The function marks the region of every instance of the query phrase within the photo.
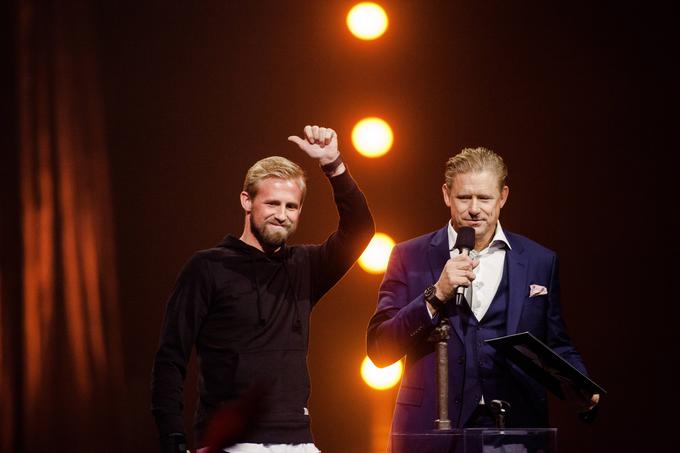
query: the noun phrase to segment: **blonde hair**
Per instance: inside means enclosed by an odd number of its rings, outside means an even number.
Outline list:
[[[500,191],[506,184],[506,180],[508,173],[507,168],[502,158],[493,151],[482,147],[475,148],[466,148],[456,155],[447,160],[445,174],[445,184],[451,189],[455,175],[476,172],[491,171],[496,175]]]
[[[265,179],[274,177],[286,180],[294,180],[302,192],[302,200],[303,202],[306,194],[306,179],[304,171],[299,165],[283,157],[277,156],[271,156],[260,160],[250,167],[244,179],[243,189],[252,199],[256,196],[258,189],[259,183]]]

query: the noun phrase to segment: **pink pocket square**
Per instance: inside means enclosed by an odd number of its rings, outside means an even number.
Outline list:
[[[531,285],[530,286],[530,292],[529,297],[531,297],[548,294],[547,288],[543,286],[534,284],[533,284]]]

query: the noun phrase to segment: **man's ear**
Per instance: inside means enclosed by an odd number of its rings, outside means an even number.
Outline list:
[[[509,188],[507,185],[503,187],[501,191],[500,204],[501,209],[505,204],[507,201],[509,194]]]
[[[446,183],[444,183],[442,187],[442,190],[444,201],[447,207],[451,207],[450,194],[450,190]]]
[[[249,195],[246,191],[242,191],[240,194],[240,200],[242,208],[248,213],[252,210],[252,200]]]

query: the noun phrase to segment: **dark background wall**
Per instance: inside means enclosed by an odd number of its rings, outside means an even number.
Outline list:
[[[631,289],[619,283],[631,276],[627,260],[630,229],[627,212],[641,201],[636,190],[621,194],[620,176],[633,171],[640,146],[640,40],[636,10],[620,7],[542,2],[391,2],[386,6],[392,22],[386,37],[367,44],[349,36],[343,19],[352,2],[144,2],[107,4],[101,11],[102,63],[106,84],[121,301],[131,412],[140,446],[149,444],[153,430],[147,410],[149,369],[165,299],[180,265],[194,250],[211,246],[227,232],[240,233],[243,218],[237,200],[244,172],[254,160],[277,153],[302,161],[310,175],[310,190],[297,242],[321,241],[334,227],[335,219],[327,185],[317,170],[285,138],[310,122],[337,128],[348,164],[372,204],[378,227],[400,241],[442,226],[448,217],[439,190],[444,160],[464,146],[485,145],[500,152],[510,165],[511,196],[502,218],[505,228],[526,234],[561,253],[564,314],[594,377],[611,392],[597,425],[583,426],[564,405],[553,404],[553,424],[561,428],[560,441],[565,451],[602,450],[605,445],[630,446],[635,437],[629,411],[624,409],[631,383],[642,377],[627,358],[638,355],[639,324],[636,312],[624,308],[633,302]],[[370,442],[370,394],[358,377],[358,366],[364,355],[364,329],[373,309],[380,279],[355,268],[314,313],[310,362],[313,381],[312,410],[315,436],[324,451],[365,451]],[[365,160],[352,150],[348,134],[356,120],[375,113],[394,125],[395,147],[384,159]]]
[[[298,161],[308,170],[310,188],[296,242],[320,242],[334,229],[336,220],[328,186],[316,165],[285,139],[308,123],[335,127],[346,162],[367,196],[380,230],[401,241],[443,226],[448,216],[440,194],[444,161],[465,146],[487,146],[499,152],[510,166],[510,199],[502,214],[503,227],[530,237],[557,251],[561,257],[564,313],[574,342],[583,354],[591,375],[609,391],[596,424],[582,425],[567,406],[553,400],[552,424],[558,427],[561,451],[643,451],[638,427],[651,426],[659,398],[636,391],[639,382],[664,383],[655,366],[660,356],[643,356],[640,296],[645,291],[637,264],[651,259],[650,253],[631,244],[645,206],[644,192],[635,185],[650,172],[653,158],[642,149],[643,64],[651,44],[649,11],[655,9],[585,2],[495,2],[410,1],[384,2],[391,21],[387,35],[374,42],[361,42],[350,36],[343,22],[352,1],[208,1],[123,1],[99,3],[95,10],[111,176],[126,391],[129,397],[120,402],[129,430],[129,451],[150,451],[155,445],[155,429],[148,409],[150,370],[166,299],[180,267],[193,251],[211,246],[227,233],[241,233],[243,216],[237,198],[246,168],[262,157],[278,153]],[[356,266],[313,313],[310,360],[313,388],[311,407],[316,442],[325,453],[370,451],[376,407],[392,406],[394,392],[378,396],[362,383],[357,370],[364,356],[365,327],[374,307],[381,277],[367,275]],[[364,159],[351,148],[350,133],[353,123],[370,114],[390,121],[395,133],[395,148],[383,159]],[[193,411],[195,374],[187,382],[187,427]]]

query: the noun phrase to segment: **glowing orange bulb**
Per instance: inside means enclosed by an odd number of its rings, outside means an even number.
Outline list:
[[[367,385],[378,390],[385,390],[393,387],[400,381],[403,371],[403,366],[401,360],[383,368],[379,368],[375,366],[368,356],[364,358],[361,367],[361,375]]]
[[[374,117],[371,117],[360,120],[355,126],[352,131],[352,141],[354,146],[358,152],[367,157],[375,158],[384,155],[391,149],[393,142],[393,135],[392,130],[388,123],[380,118]]]
[[[347,26],[353,35],[362,40],[372,40],[376,39],[384,34],[388,26],[388,18],[384,9],[378,4],[371,2],[363,2],[354,6],[349,12],[346,19]]]
[[[366,272],[378,274],[384,272],[387,267],[391,251],[395,244],[391,237],[383,233],[376,233],[358,260],[359,264]]]

